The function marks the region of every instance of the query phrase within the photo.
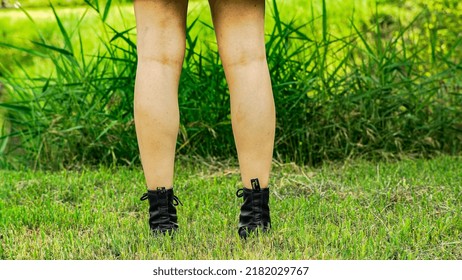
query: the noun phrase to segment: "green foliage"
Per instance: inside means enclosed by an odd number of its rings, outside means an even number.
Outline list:
[[[325,159],[335,160],[349,157],[386,158],[398,156],[403,153],[418,155],[429,155],[436,151],[453,152],[460,151],[461,127],[460,61],[452,59],[435,59],[433,64],[427,63],[430,59],[429,46],[421,45],[427,36],[420,33],[417,42],[410,39],[422,18],[418,16],[406,26],[396,25],[394,30],[387,30],[382,21],[376,20],[361,30],[352,23],[352,35],[336,38],[323,29],[321,39],[298,31],[291,23],[287,24],[276,19],[275,31],[269,36],[268,49],[279,120],[276,152],[281,159],[314,164]],[[435,56],[448,58],[447,53],[439,53]],[[444,42],[445,37],[439,37],[435,39]],[[321,20],[325,26],[325,12]],[[460,48],[459,44],[453,48]]]
[[[267,52],[278,115],[275,155],[278,160],[310,164],[317,164],[325,160],[340,160],[351,157],[373,159],[396,158],[402,155],[429,156],[442,152],[451,154],[460,152],[462,136],[461,60],[459,55],[462,42],[441,31],[435,32],[425,27],[433,22],[428,15],[430,8],[404,23],[398,18],[380,12],[380,5],[370,21],[357,24],[353,17],[343,35],[331,34],[328,13],[328,1],[322,1],[322,15],[305,21],[284,21],[275,3],[269,7],[274,23],[267,33]],[[29,55],[47,59],[56,71],[50,76],[31,76],[25,68],[19,79],[7,74],[2,80],[6,88],[6,96],[0,106],[5,111],[0,159],[0,165],[16,167],[27,165],[44,168],[74,167],[83,164],[129,164],[139,161],[133,123],[132,104],[136,59],[136,49],[133,28],[119,29],[112,26],[107,19],[112,2],[86,1],[88,6],[97,13],[102,30],[98,37],[103,47],[92,53],[86,53],[84,36],[78,29],[86,14],[76,21],[77,27],[68,27],[55,11],[56,26],[61,38],[58,44],[39,32],[31,47],[20,47],[5,43],[0,43],[7,50],[20,49]],[[186,57],[181,78],[179,99],[181,112],[181,124],[177,150],[181,154],[227,158],[235,154],[229,114],[229,94],[216,47],[205,44],[192,31],[202,27],[210,31],[208,25],[197,19],[188,24]],[[447,30],[458,30],[456,25]]]
[[[398,4],[403,11],[410,11],[420,9],[422,13],[413,26],[413,30],[416,34],[409,36],[409,39],[425,38],[428,40],[419,40],[419,47],[426,50],[427,54],[434,64],[438,59],[442,59],[452,64],[462,64],[462,51],[461,40],[462,27],[459,23],[462,19],[462,13],[461,4],[456,0],[441,0],[431,1],[419,0],[415,1],[405,0],[389,0],[383,2],[390,2]],[[406,13],[402,19],[397,16],[389,13],[382,13],[382,19],[381,24],[395,25],[400,20],[406,20]]]
[[[6,153],[12,154],[9,163],[15,165],[15,160],[18,156],[23,156],[21,160],[38,167],[58,168],[63,166],[70,167],[84,163],[93,164],[100,162],[130,162],[134,156],[126,154],[137,149],[134,133],[132,111],[133,86],[136,61],[136,47],[126,32],[118,33],[114,31],[111,41],[105,42],[105,50],[89,56],[82,53],[83,34],[77,33],[79,45],[73,46],[70,35],[66,30],[59,16],[52,7],[62,39],[62,46],[52,45],[40,33],[38,41],[33,42],[35,49],[23,49],[27,53],[49,59],[55,68],[55,74],[50,77],[30,77],[25,73],[27,79],[8,76],[5,81],[10,93],[7,97],[8,102],[0,104],[8,110],[6,117],[11,130],[2,140],[12,143]],[[101,20],[104,21],[104,8],[101,13]],[[127,142],[125,134],[133,137]],[[15,49],[20,47],[8,46]],[[117,142],[123,146],[117,146]]]

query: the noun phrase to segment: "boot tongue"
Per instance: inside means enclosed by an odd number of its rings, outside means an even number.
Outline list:
[[[261,191],[259,190],[261,190],[258,178],[254,178],[256,179],[251,179],[251,185],[253,190]]]

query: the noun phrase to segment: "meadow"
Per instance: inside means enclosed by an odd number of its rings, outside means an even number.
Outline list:
[[[425,259],[461,260],[462,256],[462,195],[461,182],[462,158],[442,156],[429,160],[405,160],[394,163],[377,163],[353,161],[342,164],[329,164],[319,168],[302,167],[292,164],[274,164],[271,192],[272,231],[268,234],[241,241],[237,233],[237,223],[240,200],[234,194],[240,186],[238,170],[234,162],[181,159],[177,165],[176,192],[183,205],[178,206],[180,232],[174,237],[152,237],[147,224],[147,203],[138,199],[145,190],[143,178],[139,169],[123,168],[114,169],[105,167],[60,172],[0,171],[0,259],[201,259],[277,259],[282,260],[305,259]]]

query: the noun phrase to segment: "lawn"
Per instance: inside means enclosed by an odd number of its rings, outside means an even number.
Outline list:
[[[462,259],[461,171],[462,157],[441,156],[430,160],[417,159],[386,163],[373,163],[358,161],[326,164],[319,168],[302,167],[291,164],[274,164],[270,205],[272,213],[273,228],[270,234],[241,242],[236,232],[238,209],[241,201],[235,197],[235,191],[240,187],[238,170],[235,164],[204,160],[179,159],[176,170],[176,192],[184,206],[178,206],[180,232],[173,238],[151,236],[147,223],[147,203],[138,200],[144,191],[143,178],[139,168],[102,168],[54,172],[0,171],[0,259],[310,259]]]

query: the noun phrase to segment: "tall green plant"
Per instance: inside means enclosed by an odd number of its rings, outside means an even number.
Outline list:
[[[102,162],[110,163],[125,162],[131,163],[134,159],[132,151],[137,147],[132,140],[134,133],[131,114],[132,106],[133,84],[136,62],[136,46],[130,38],[129,30],[120,33],[106,25],[104,31],[112,36],[111,41],[105,41],[101,35],[104,48],[93,54],[83,54],[84,36],[79,33],[73,34],[77,39],[77,45],[73,45],[74,40],[64,26],[54,7],[50,5],[55,15],[56,23],[61,35],[62,44],[50,44],[42,35],[39,41],[34,42],[35,49],[25,49],[14,47],[32,55],[38,56],[52,61],[54,72],[51,77],[31,77],[24,73],[27,79],[17,79],[10,76],[4,81],[8,88],[8,102],[2,104],[8,111],[5,119],[9,124],[10,132],[2,137],[4,143],[8,141],[9,145],[3,152],[3,156],[9,155],[10,163],[16,158],[22,163],[28,163],[36,167],[54,168],[76,166],[86,163],[94,164]],[[112,2],[108,0],[103,10],[99,10],[97,6],[93,6],[86,2],[99,13],[103,23]]]
[[[274,0],[270,8],[274,24],[267,37],[267,53],[277,110],[277,130],[274,156],[281,161],[316,164],[326,160],[339,160],[351,157],[374,159],[395,158],[401,155],[430,156],[436,153],[460,153],[462,136],[461,62],[452,55],[460,48],[461,42],[453,42],[447,53],[430,49],[447,39],[443,33],[433,34],[418,32],[427,18],[424,12],[406,25],[385,26],[378,16],[370,22],[358,27],[353,19],[348,27],[351,33],[339,38],[329,32],[328,1],[323,1],[322,17],[309,19],[302,23],[281,20],[281,14]],[[26,71],[22,80],[8,75],[1,80],[5,84],[7,97],[0,104],[5,113],[0,154],[2,165],[28,165],[43,168],[74,167],[83,164],[131,164],[139,161],[133,121],[132,104],[137,55],[133,28],[121,31],[107,23],[107,16],[113,9],[111,1],[101,2],[87,0],[87,6],[99,15],[103,30],[99,36],[102,47],[94,53],[84,53],[84,35],[66,29],[55,9],[51,5],[61,37],[61,42],[52,44],[43,36],[30,49],[4,44],[0,46],[18,49],[32,55],[52,61],[55,71],[51,76],[31,77]],[[227,85],[216,46],[208,46],[189,31],[194,28],[212,28],[198,20],[193,20],[187,27],[187,47],[181,80],[179,97],[181,120],[177,151],[181,154],[226,158],[235,155],[231,126]]]

